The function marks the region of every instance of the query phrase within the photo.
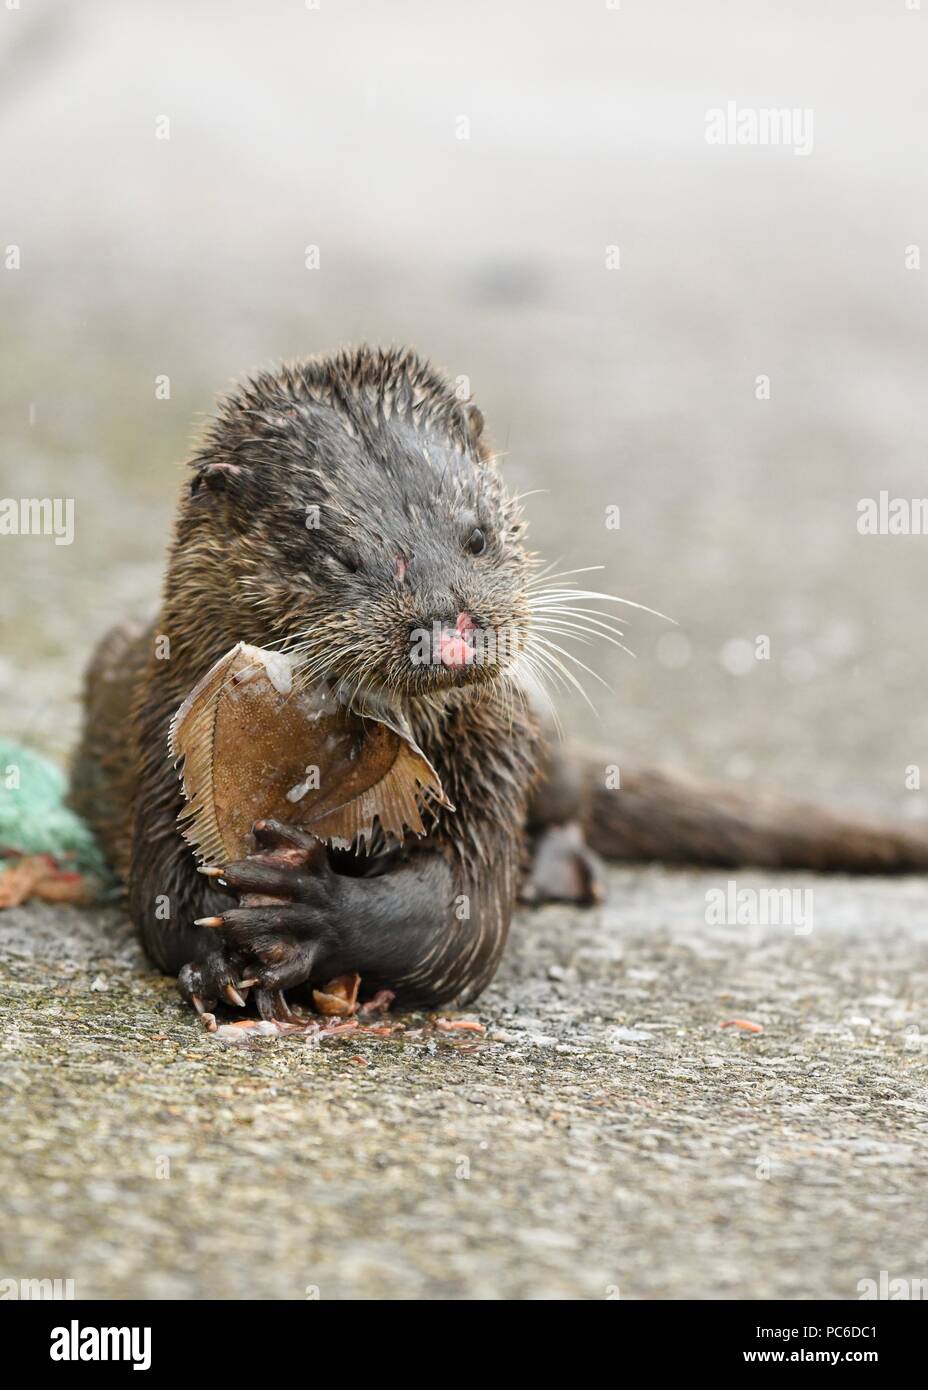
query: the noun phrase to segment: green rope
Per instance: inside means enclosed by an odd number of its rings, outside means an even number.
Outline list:
[[[5,740],[0,740],[0,862],[6,850],[27,854],[47,853],[74,866],[79,871],[105,880],[107,874],[105,863],[89,829],[75,812],[63,803],[68,786],[62,770],[35,753]]]

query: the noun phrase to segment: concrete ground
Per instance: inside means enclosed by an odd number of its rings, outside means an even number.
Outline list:
[[[78,734],[80,674],[106,627],[156,603],[181,466],[219,391],[256,367],[361,340],[412,343],[476,394],[512,490],[525,492],[532,544],[557,570],[603,565],[578,582],[655,607],[680,625],[628,611],[631,660],[611,646],[574,649],[613,689],[584,676],[600,719],[568,692],[558,701],[567,732],[602,750],[602,764],[653,765],[925,822],[928,539],[857,530],[862,500],[923,497],[927,446],[924,233],[927,223],[924,14],[860,1],[568,6],[556,0],[474,0],[465,8],[398,0],[388,6],[161,0],[29,0],[0,23],[2,495],[74,500],[73,544],[34,534],[0,538],[0,735],[65,762]],[[613,873],[610,908],[589,916],[552,910],[518,921],[497,985],[480,1001],[483,1045],[266,1041],[232,1051],[203,1034],[137,952],[121,913],[33,909],[0,914],[3,1277],[72,1276],[85,1296],[343,1296],[799,1296],[855,1298],[861,1278],[927,1278],[926,884],[780,879],[815,890],[812,932],[708,925],[705,895],[720,879],[649,871]],[[707,144],[706,112],[730,101],[814,111],[815,150]],[[760,1035],[719,1026],[732,1017],[762,1022]]]
[[[922,1277],[928,1258],[924,1197],[928,1175],[928,887],[919,881],[737,876],[738,886],[812,889],[813,928],[707,926],[706,893],[727,880],[706,874],[624,869],[612,873],[609,904],[592,914],[550,908],[518,919],[503,969],[476,1012],[488,1029],[485,1041],[406,1043],[378,1039],[260,1040],[232,1047],[201,1031],[167,982],[149,970],[119,909],[19,908],[0,917],[4,1109],[0,1182],[6,1210],[0,1271],[6,1276],[74,1278],[78,1297],[196,1298],[412,1298],[857,1298],[860,1279]],[[762,1034],[720,1025],[735,1018],[763,1025]]]

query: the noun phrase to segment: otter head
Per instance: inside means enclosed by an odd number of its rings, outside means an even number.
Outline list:
[[[193,465],[196,471],[182,527],[192,527],[198,551],[222,574],[229,610],[241,614],[238,637],[264,645],[278,644],[299,655],[308,678],[324,678],[361,697],[404,700],[499,682],[509,675],[523,645],[529,613],[524,590],[531,561],[522,544],[523,526],[517,505],[507,495],[482,436],[483,418],[471,402],[462,402],[447,382],[410,352],[359,350],[261,375],[227,399]]]

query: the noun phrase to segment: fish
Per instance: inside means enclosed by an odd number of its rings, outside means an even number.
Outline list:
[[[402,843],[406,834],[425,835],[425,818],[442,806],[454,811],[436,772],[399,715],[351,703],[324,683],[302,684],[298,664],[283,654],[240,642],[214,663],[181,704],[170,723],[168,745],[181,781],[186,804],[177,819],[183,836],[201,862],[212,865],[235,861],[254,852],[252,825],[263,818],[290,824],[333,848],[365,851],[379,827],[388,842]]]

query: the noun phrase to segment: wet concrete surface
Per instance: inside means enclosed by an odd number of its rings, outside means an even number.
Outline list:
[[[76,737],[81,667],[108,624],[156,603],[175,490],[194,434],[228,382],[259,366],[355,341],[409,342],[473,388],[514,489],[525,491],[533,543],[559,569],[602,564],[590,585],[656,607],[680,627],[637,613],[627,631],[635,662],[610,648],[577,649],[612,689],[587,679],[598,720],[569,691],[560,699],[565,725],[615,762],[657,763],[840,804],[924,819],[927,539],[858,532],[859,500],[925,492],[924,274],[905,266],[927,220],[921,16],[858,5],[587,7],[480,0],[446,18],[417,0],[381,7],[152,3],[33,4],[5,15],[0,38],[4,269],[0,270],[3,495],[74,499],[73,544],[33,535],[0,537],[0,718],[4,734],[65,761]],[[862,1277],[925,1275],[927,889],[919,881],[815,881],[814,931],[711,927],[704,918],[713,876],[615,872],[607,910],[520,917],[499,979],[478,1006],[488,1040],[474,1050],[280,1041],[229,1051],[197,1030],[169,984],[147,970],[119,910],[22,909],[2,915],[4,1274],[75,1277],[80,1294],[168,1297],[426,1296],[853,1297]],[[707,146],[704,112],[732,99],[815,108],[815,152]],[[763,1023],[760,1035],[719,1026],[734,1016]]]
[[[826,1298],[857,1299],[863,1278],[921,1278],[928,1254],[923,1195],[928,1174],[928,889],[922,882],[737,876],[738,887],[780,886],[814,892],[814,928],[708,926],[705,895],[725,878],[652,869],[612,872],[608,905],[590,913],[552,908],[518,918],[501,974],[473,1013],[487,1026],[485,1040],[426,1044],[371,1038],[259,1040],[231,1047],[202,1031],[168,982],[148,969],[119,910],[20,908],[0,918],[4,1116],[0,1136],[4,1274],[73,1279],[79,1296],[177,1298],[426,1298]],[[760,1034],[721,1025],[735,1019],[762,1025]]]

